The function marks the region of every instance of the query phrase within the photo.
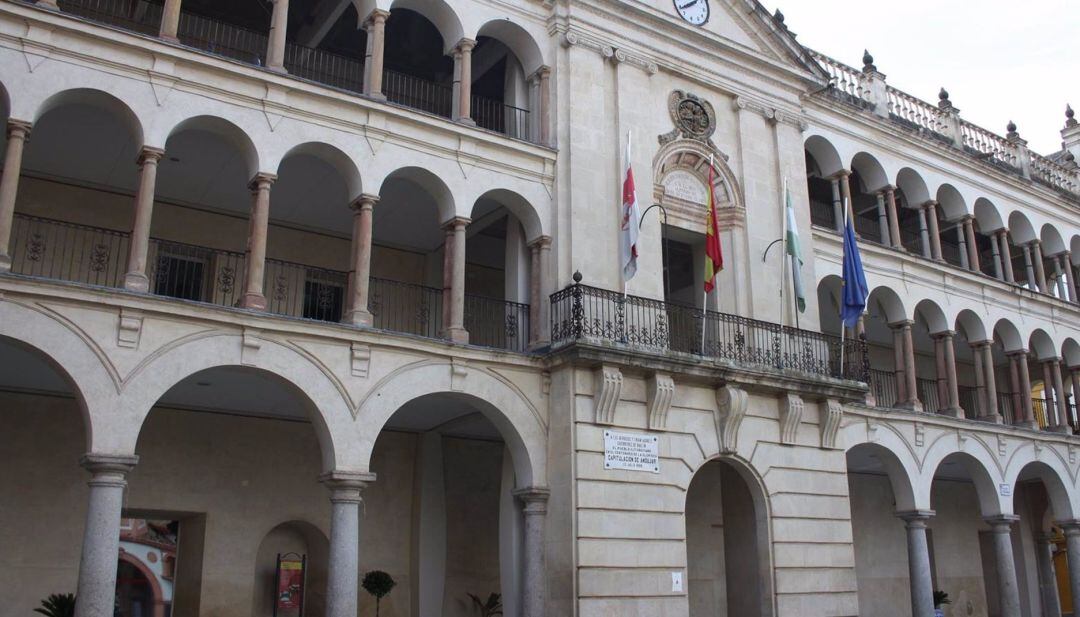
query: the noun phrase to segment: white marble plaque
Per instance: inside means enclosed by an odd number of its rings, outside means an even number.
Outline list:
[[[611,469],[659,473],[658,442],[658,437],[650,435],[619,432],[610,430],[604,430],[604,469]]]

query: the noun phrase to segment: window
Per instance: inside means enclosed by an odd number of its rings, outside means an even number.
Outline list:
[[[199,301],[203,300],[206,268],[206,259],[199,255],[179,255],[162,252],[158,255],[154,280],[154,294],[189,300]]]

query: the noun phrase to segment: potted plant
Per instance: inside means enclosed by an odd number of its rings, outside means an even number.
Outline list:
[[[41,601],[41,606],[33,611],[47,617],[73,617],[74,613],[76,596],[67,592],[66,594],[51,594],[45,599]]]
[[[472,599],[473,605],[477,610],[480,617],[493,617],[503,614],[501,599],[501,594],[497,593],[491,593],[486,601],[482,601],[479,597],[471,593],[467,594]]]
[[[935,609],[935,617],[944,617],[944,611],[943,606],[951,603],[947,592],[936,590],[933,593],[933,601]]]
[[[389,594],[392,589],[396,586],[396,582],[388,573],[377,570],[367,572],[362,582],[362,587],[370,594],[376,598],[376,617],[378,617],[379,613],[381,598]]]

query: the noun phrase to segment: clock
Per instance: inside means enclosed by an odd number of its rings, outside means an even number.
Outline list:
[[[710,11],[708,0],[673,0],[677,12],[684,20],[693,25],[700,26],[706,23],[709,19]]]

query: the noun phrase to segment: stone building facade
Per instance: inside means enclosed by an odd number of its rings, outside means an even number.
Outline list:
[[[1066,615],[1080,592],[1080,498],[1076,401],[1080,393],[1080,126],[1067,114],[1061,152],[1041,157],[1010,126],[1005,137],[965,121],[944,90],[933,105],[892,87],[868,55],[857,69],[801,46],[782,20],[751,0],[258,0],[6,0],[0,3],[0,84],[6,129],[0,190],[0,524],[0,606],[22,616],[50,593],[78,592],[77,617],[113,615],[122,519],[171,521],[177,530],[168,609],[174,617],[270,615],[272,556],[291,551],[307,556],[306,615],[374,615],[375,602],[358,584],[371,569],[389,572],[399,584],[379,605],[390,617],[476,615],[470,596],[500,593],[505,616],[931,616],[934,589],[950,594],[946,615]],[[838,320],[844,203],[850,202],[871,293],[863,320],[846,333]],[[625,287],[620,276],[618,207],[628,137],[642,209],[639,268]],[[807,309],[796,313],[781,250],[786,188],[796,208]],[[702,294],[705,209],[711,177],[726,263],[713,294]],[[612,456],[620,439],[641,450],[633,461]]]

